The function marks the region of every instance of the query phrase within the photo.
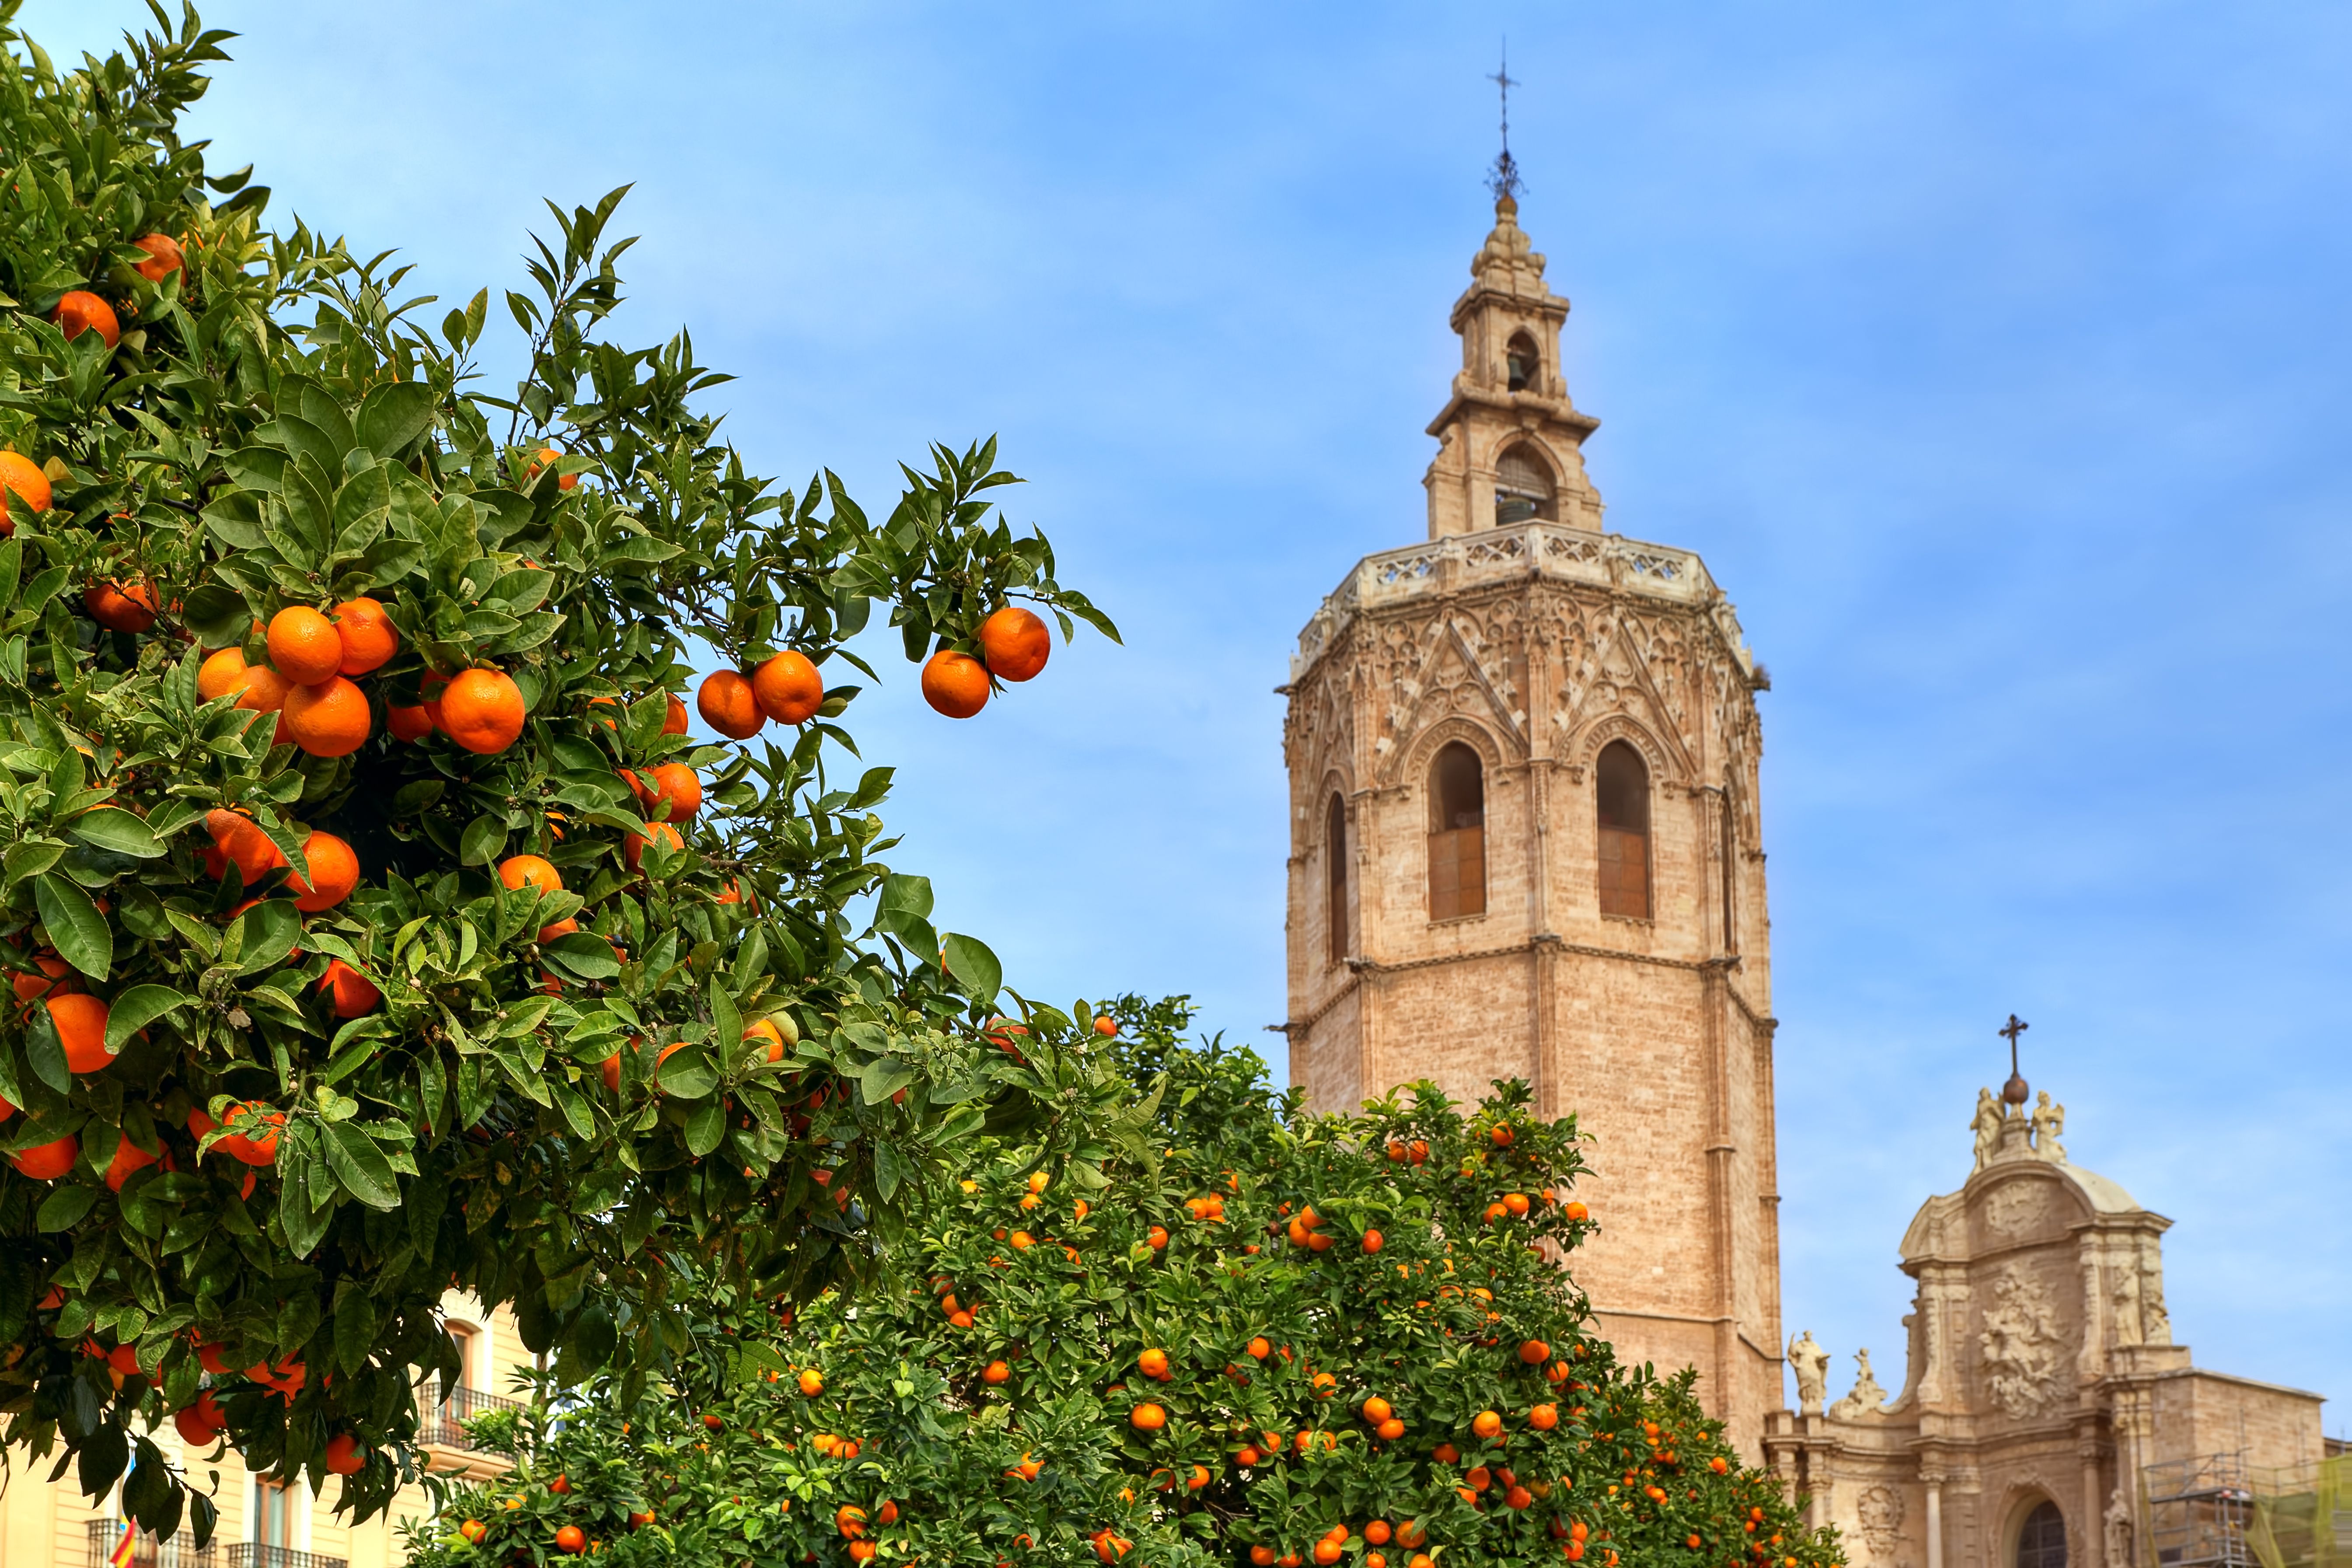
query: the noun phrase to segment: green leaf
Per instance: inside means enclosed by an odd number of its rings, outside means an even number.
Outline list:
[[[711,1063],[708,1053],[700,1045],[689,1044],[671,1053],[660,1065],[656,1075],[657,1082],[664,1091],[688,1100],[698,1099],[711,1092],[719,1081],[718,1072]]]
[[[68,963],[93,980],[105,980],[110,969],[114,948],[110,927],[87,892],[65,877],[45,873],[34,881],[37,909],[52,948]]]
[[[68,828],[72,836],[98,847],[136,858],[156,858],[167,852],[142,819],[127,810],[112,805],[100,805],[84,812]]]
[[[459,864],[488,866],[499,858],[505,845],[507,835],[504,820],[499,816],[485,814],[476,817],[466,828],[461,837],[459,848]]]
[[[917,1075],[914,1066],[902,1058],[885,1056],[867,1065],[859,1076],[861,1090],[867,1104],[877,1106],[887,1103],[892,1094],[911,1083]]]
[[[33,1071],[41,1081],[61,1095],[69,1094],[73,1088],[72,1074],[66,1062],[61,1043],[51,1013],[46,1005],[30,1009],[30,1021],[26,1028],[26,1056]]]
[[[423,436],[435,421],[435,395],[431,386],[420,382],[394,382],[376,385],[362,401],[356,422],[358,441],[380,458],[394,458]]]
[[[132,1036],[155,1019],[193,1003],[193,999],[163,985],[149,984],[133,986],[119,994],[110,1005],[105,1038],[108,1048],[118,1053]]]
[[[44,1233],[56,1233],[69,1229],[85,1216],[96,1204],[99,1194],[95,1186],[78,1184],[59,1188],[50,1193],[40,1205],[37,1217],[37,1227]]]
[[[253,616],[245,599],[227,584],[211,581],[194,589],[186,596],[182,620],[207,646],[225,646],[240,641],[249,629]]]
[[[592,932],[582,931],[570,934],[541,948],[541,954],[550,959],[560,968],[578,978],[585,980],[611,979],[619,973],[619,966],[610,941]]]
[[[1002,986],[1002,966],[991,949],[975,938],[950,931],[944,940],[944,957],[947,969],[975,1000],[984,1003],[992,1001]]]
[[[254,975],[282,963],[294,949],[301,934],[299,914],[289,899],[271,898],[262,900],[238,919],[244,929],[238,969],[239,975]]]
[[[392,1168],[375,1142],[352,1122],[320,1123],[320,1132],[329,1167],[345,1191],[359,1201],[375,1208],[388,1210],[398,1206],[399,1193]]]
[[[698,1158],[718,1147],[725,1134],[725,1109],[715,1097],[698,1106],[688,1116],[684,1131],[689,1152]]]

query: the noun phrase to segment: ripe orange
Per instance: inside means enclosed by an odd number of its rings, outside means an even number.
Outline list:
[[[363,595],[336,605],[331,616],[343,648],[339,668],[343,676],[357,676],[373,671],[389,661],[398,649],[400,638],[380,601]]]
[[[150,629],[156,619],[157,603],[153,589],[144,583],[133,583],[125,588],[117,584],[92,580],[85,585],[84,601],[92,619],[110,630],[136,634]]]
[[[136,265],[136,271],[150,282],[159,282],[172,272],[184,268],[184,252],[177,240],[160,233],[152,233],[133,242],[137,247],[147,252],[149,258]]]
[[[746,1041],[755,1038],[764,1038],[769,1042],[765,1058],[768,1062],[777,1062],[782,1059],[786,1046],[782,1031],[772,1020],[763,1018],[756,1021],[745,1029],[743,1037]]]
[[[1555,1428],[1558,1422],[1558,1410],[1556,1405],[1546,1403],[1534,1405],[1529,1414],[1529,1425],[1539,1430],[1549,1431]]]
[[[667,850],[674,851],[683,847],[683,840],[677,829],[666,822],[650,823],[643,836],[634,836],[625,840],[623,850],[624,861],[632,872],[639,869],[646,847],[650,844],[658,844]]]
[[[372,1010],[382,1001],[382,993],[369,979],[337,958],[332,958],[318,986],[328,994],[331,1010],[336,1017],[345,1019],[360,1016]]]
[[[119,1193],[129,1177],[138,1170],[157,1162],[158,1157],[141,1149],[124,1134],[105,1173],[105,1180],[110,1189]]]
[[[1116,1037],[1118,1031],[1119,1026],[1117,1020],[1106,1015],[1097,1015],[1093,1021],[1093,1027],[1096,1034],[1105,1037]]]
[[[96,1073],[112,1065],[116,1054],[107,1047],[104,1037],[109,1014],[108,1005],[89,994],[54,994],[43,999],[57,1030],[69,1071],[79,1074]]]
[[[397,739],[409,742],[420,742],[434,730],[435,726],[430,710],[423,705],[404,707],[388,707],[386,713],[387,727]]]
[[[325,1452],[325,1461],[328,1468],[333,1473],[345,1476],[357,1475],[366,1467],[366,1456],[352,1435],[346,1433],[331,1437]]]
[[[1391,1540],[1391,1529],[1386,1521],[1375,1520],[1366,1525],[1363,1531],[1364,1537],[1368,1543],[1375,1546],[1386,1544]]]
[[[1006,605],[992,614],[981,627],[980,637],[984,660],[990,673],[1005,681],[1019,682],[1032,679],[1045,668],[1050,654],[1051,637],[1045,621],[1024,607]]]
[[[1315,1543],[1312,1553],[1314,1562],[1321,1566],[1337,1563],[1343,1551],[1340,1542],[1327,1539]]]
[[[1524,1363],[1531,1366],[1540,1364],[1550,1358],[1550,1347],[1546,1342],[1531,1339],[1523,1342],[1518,1349],[1518,1358]]]
[[[683,735],[688,732],[688,722],[687,710],[684,702],[674,695],[667,696],[667,711],[662,731],[663,735]]]
[[[1368,1255],[1377,1254],[1384,1248],[1384,1238],[1382,1233],[1376,1229],[1366,1231],[1361,1242],[1361,1250]]]
[[[1139,1369],[1144,1375],[1157,1380],[1167,1381],[1171,1376],[1169,1357],[1162,1349],[1146,1349],[1139,1357],[1138,1363]]]
[[[509,889],[519,889],[528,885],[545,892],[562,891],[563,885],[560,873],[551,862],[537,855],[523,854],[508,858],[500,863],[498,868],[501,881]]]
[[[1385,1441],[1394,1441],[1403,1436],[1406,1429],[1405,1425],[1401,1418],[1391,1416],[1376,1428],[1377,1435]]]
[[[58,955],[48,952],[35,954],[34,963],[46,979],[27,972],[16,974],[11,981],[15,994],[19,1002],[28,1002],[48,992],[54,984],[62,984],[65,990],[79,989],[78,983],[69,978],[70,967]],[[0,1106],[6,1106],[5,1099],[0,1099]],[[9,1112],[0,1111],[0,1117]]]
[[[583,1531],[577,1525],[566,1524],[557,1529],[553,1537],[553,1543],[558,1550],[566,1553],[576,1554],[585,1550],[586,1538]]]
[[[79,1154],[78,1139],[69,1134],[54,1142],[6,1156],[9,1162],[21,1174],[35,1180],[53,1180],[65,1174],[71,1169]]]
[[[1719,1475],[1727,1473],[1728,1466],[1727,1461],[1721,1455],[1710,1458],[1709,1465],[1711,1472]]]
[[[242,649],[235,646],[220,649],[208,655],[200,666],[197,679],[199,700],[209,701],[241,689],[247,666]]]
[[[373,729],[367,697],[355,683],[340,676],[331,676],[320,684],[295,686],[284,699],[281,724],[284,733],[305,753],[325,759],[349,755],[365,742]]]
[[[1272,1353],[1272,1348],[1269,1342],[1264,1336],[1255,1337],[1247,1343],[1247,1353],[1254,1358],[1263,1361]]]
[[[768,717],[785,723],[800,724],[815,716],[824,699],[823,680],[814,664],[798,650],[786,649],[763,662],[751,673],[751,683],[757,705]]]
[[[494,754],[507,750],[521,735],[526,709],[520,688],[510,677],[496,669],[478,667],[461,672],[446,686],[439,697],[437,723],[457,744],[478,754]]]
[[[1251,1562],[1258,1568],[1272,1568],[1277,1560],[1277,1554],[1273,1547],[1261,1544],[1251,1547],[1250,1554]]]
[[[16,524],[8,510],[10,493],[31,512],[37,513],[49,510],[53,489],[45,470],[26,458],[14,451],[0,451],[0,538],[13,532]]]
[[[1473,1432],[1482,1439],[1492,1439],[1502,1432],[1502,1420],[1498,1413],[1486,1409],[1475,1415],[1472,1425]]]
[[[1501,1201],[1513,1217],[1525,1217],[1530,1207],[1530,1203],[1526,1194],[1516,1192],[1506,1193]]]
[[[697,693],[697,707],[704,721],[721,734],[735,740],[747,740],[763,727],[768,715],[759,701],[752,683],[734,669],[721,669],[706,678]]]
[[[1583,1222],[1589,1218],[1589,1211],[1586,1205],[1580,1202],[1571,1202],[1563,1206],[1563,1216],[1573,1222]]]
[[[116,347],[120,338],[120,326],[114,310],[102,298],[85,290],[71,290],[62,296],[53,312],[53,319],[61,328],[66,338],[71,340],[85,331],[96,330],[108,348]]]
[[[468,1518],[459,1527],[459,1534],[470,1543],[478,1543],[488,1534],[488,1528],[479,1519]]]
[[[289,877],[289,887],[297,893],[296,907],[305,912],[318,912],[337,905],[356,888],[360,868],[352,847],[338,836],[314,830],[304,843],[303,851],[312,875],[309,883],[299,876]]]
[[[668,802],[668,820],[676,824],[689,820],[697,815],[703,801],[703,788],[698,774],[685,763],[674,762],[663,763],[647,774],[632,774],[631,782],[650,815],[657,814],[660,803]]]
[[[174,1424],[183,1438],[193,1446],[207,1447],[226,1430],[226,1421],[211,1390],[201,1390],[194,1401],[174,1413]]]
[[[213,839],[220,863],[213,869],[216,877],[225,877],[230,862],[237,866],[242,880],[249,888],[269,870],[285,864],[285,858],[273,840],[247,817],[229,810],[217,808],[206,814],[206,828]]]
[[[556,467],[563,455],[561,450],[551,447],[539,449],[527,463],[523,482],[524,489],[529,489],[541,472]],[[571,490],[576,487],[579,476],[570,473],[558,473],[556,481],[559,490]]]
[[[342,644],[333,623],[314,608],[298,605],[281,609],[269,622],[267,638],[269,658],[276,670],[296,685],[310,685],[325,681],[337,675],[342,658]]]
[[[990,693],[988,672],[979,660],[958,651],[943,649],[934,654],[923,668],[920,682],[923,698],[936,711],[952,719],[965,719],[976,715],[988,703]]]
[[[813,1397],[822,1394],[824,1387],[824,1381],[821,1372],[814,1367],[802,1370],[798,1376],[797,1384],[803,1395]]]
[[[1489,1136],[1491,1144],[1496,1148],[1509,1147],[1513,1142],[1515,1136],[1512,1129],[1507,1125],[1496,1125],[1490,1130]]]
[[[1167,1413],[1162,1405],[1150,1402],[1144,1402],[1134,1406],[1130,1414],[1130,1423],[1138,1431],[1150,1432],[1160,1430],[1166,1424]]]

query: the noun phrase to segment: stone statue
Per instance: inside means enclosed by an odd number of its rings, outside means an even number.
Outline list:
[[[2104,1515],[2105,1547],[2105,1568],[2132,1568],[2132,1542],[2134,1528],[2134,1510],[2120,1486],[2112,1494],[2110,1504]]]
[[[2031,1115],[2035,1152],[2039,1158],[2053,1163],[2066,1163],[2066,1152],[2059,1139],[2063,1131],[2065,1111],[2063,1105],[2053,1104],[2048,1091],[2037,1091],[2037,1103]]]
[[[2144,1342],[2152,1345],[2168,1345],[2172,1343],[2168,1311],[2164,1302],[2160,1264],[2152,1258],[2143,1262],[2140,1276],[2140,1310]]]
[[[1886,1400],[1887,1393],[1876,1381],[1870,1362],[1870,1353],[1865,1347],[1856,1352],[1858,1370],[1853,1388],[1827,1412],[1832,1418],[1853,1420],[1878,1412]]]
[[[1826,1388],[1826,1371],[1831,1358],[1807,1331],[1791,1340],[1788,1351],[1788,1359],[1797,1380],[1801,1413],[1807,1415],[1822,1414]]]
[[[2143,1303],[2140,1275],[2135,1259],[2126,1259],[2114,1269],[2110,1289],[2115,1342],[2119,1346],[2135,1346],[2145,1342]]]
[[[2005,1112],[1989,1089],[1980,1089],[1973,1121],[1975,1169],[1983,1170],[1990,1161],[1998,1146]]]

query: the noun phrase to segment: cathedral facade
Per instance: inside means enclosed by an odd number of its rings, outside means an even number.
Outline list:
[[[1338,1109],[1423,1077],[1466,1099],[1504,1077],[1527,1079],[1546,1117],[1578,1113],[1596,1173],[1578,1189],[1602,1226],[1576,1268],[1608,1335],[1631,1360],[1700,1369],[1702,1394],[1744,1450],[1759,1453],[1765,1413],[1781,1405],[1769,951],[1758,790],[1758,692],[1766,685],[1728,602],[1694,553],[1609,532],[1580,449],[1599,422],[1576,408],[1560,373],[1559,334],[1567,315],[1506,194],[1452,318],[1464,363],[1430,432],[1441,445],[1428,472],[1427,540],[1361,560],[1305,627],[1291,670],[1285,741],[1293,808],[1287,917],[1289,1075],[1318,1108]]]

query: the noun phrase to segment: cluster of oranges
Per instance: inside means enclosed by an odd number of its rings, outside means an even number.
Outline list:
[[[816,716],[824,700],[824,682],[814,662],[796,649],[786,649],[763,661],[748,674],[729,668],[707,676],[697,694],[697,707],[705,721],[719,733],[736,741],[751,739],[770,719],[797,726]]]
[[[87,331],[96,331],[109,349],[118,345],[121,336],[120,320],[113,307],[103,298],[84,289],[64,292],[50,314],[68,342]],[[133,242],[148,258],[135,266],[138,273],[150,282],[160,282],[172,272],[183,269],[185,257],[181,245],[171,237],[153,232]]]
[[[971,718],[982,710],[991,697],[992,679],[1021,683],[1042,672],[1050,655],[1051,636],[1043,619],[1024,608],[1008,605],[991,614],[980,630],[981,658],[950,648],[934,653],[921,672],[921,689],[926,701],[938,712],[953,719]]]
[[[361,596],[337,605],[329,613],[299,604],[280,609],[266,629],[267,664],[249,664],[242,647],[224,647],[207,656],[198,672],[198,693],[206,701],[234,694],[239,710],[279,715],[272,744],[290,742],[310,755],[330,758],[349,755],[365,742],[373,731],[369,698],[352,678],[377,670],[398,652],[400,637],[380,601]],[[398,739],[415,742],[437,729],[467,751],[485,755],[504,752],[520,737],[526,710],[520,686],[501,670],[478,666],[451,678],[427,673],[420,704],[387,708],[387,725]]]
[[[1386,1520],[1375,1519],[1363,1525],[1361,1535],[1370,1549],[1362,1559],[1366,1568],[1389,1568],[1389,1558],[1380,1548],[1394,1543],[1406,1568],[1432,1568],[1433,1556],[1418,1549],[1426,1544],[1425,1532],[1416,1521],[1409,1520],[1392,1527]],[[1315,1563],[1326,1566],[1338,1563],[1344,1554],[1348,1542],[1357,1532],[1349,1523],[1334,1523],[1315,1543],[1310,1553]],[[1258,1568],[1300,1568],[1304,1559],[1297,1552],[1279,1552],[1271,1545],[1261,1544],[1251,1547],[1249,1561]]]

